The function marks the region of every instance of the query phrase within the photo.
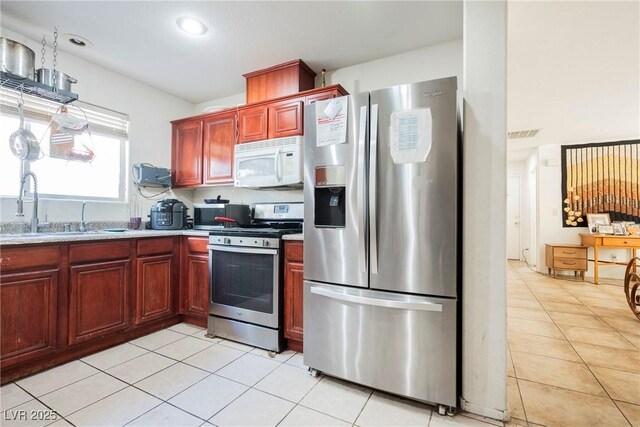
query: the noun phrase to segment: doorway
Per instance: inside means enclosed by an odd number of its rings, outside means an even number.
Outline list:
[[[521,260],[521,180],[520,176],[509,176],[507,179],[507,258],[511,260]]]

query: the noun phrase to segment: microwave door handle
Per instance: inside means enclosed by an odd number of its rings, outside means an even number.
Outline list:
[[[275,165],[275,173],[277,181],[280,182],[282,177],[281,174],[281,164],[280,166],[281,158],[281,149],[279,148],[276,152],[274,157]]]

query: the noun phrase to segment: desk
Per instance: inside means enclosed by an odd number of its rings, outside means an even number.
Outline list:
[[[599,248],[614,249],[628,249],[632,250],[632,257],[636,257],[636,250],[640,248],[640,236],[620,236],[612,235],[590,234],[580,234],[582,246],[594,247],[594,283],[598,285],[598,256]],[[622,264],[626,265],[626,263],[619,263]]]

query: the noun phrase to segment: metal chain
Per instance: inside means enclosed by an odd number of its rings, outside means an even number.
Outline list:
[[[57,89],[57,78],[58,78],[56,69],[57,61],[57,46],[58,32],[57,28],[54,28],[54,33],[53,54],[53,87]]]
[[[41,59],[41,63],[43,70],[45,67],[45,50],[46,40],[44,34],[42,40]]]

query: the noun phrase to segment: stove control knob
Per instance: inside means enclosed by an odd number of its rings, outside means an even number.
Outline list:
[[[263,240],[262,245],[264,247],[270,246],[268,245],[270,244],[268,240]]]
[[[230,245],[231,243],[231,242],[230,238],[224,238],[224,242],[223,243],[227,245]]]

